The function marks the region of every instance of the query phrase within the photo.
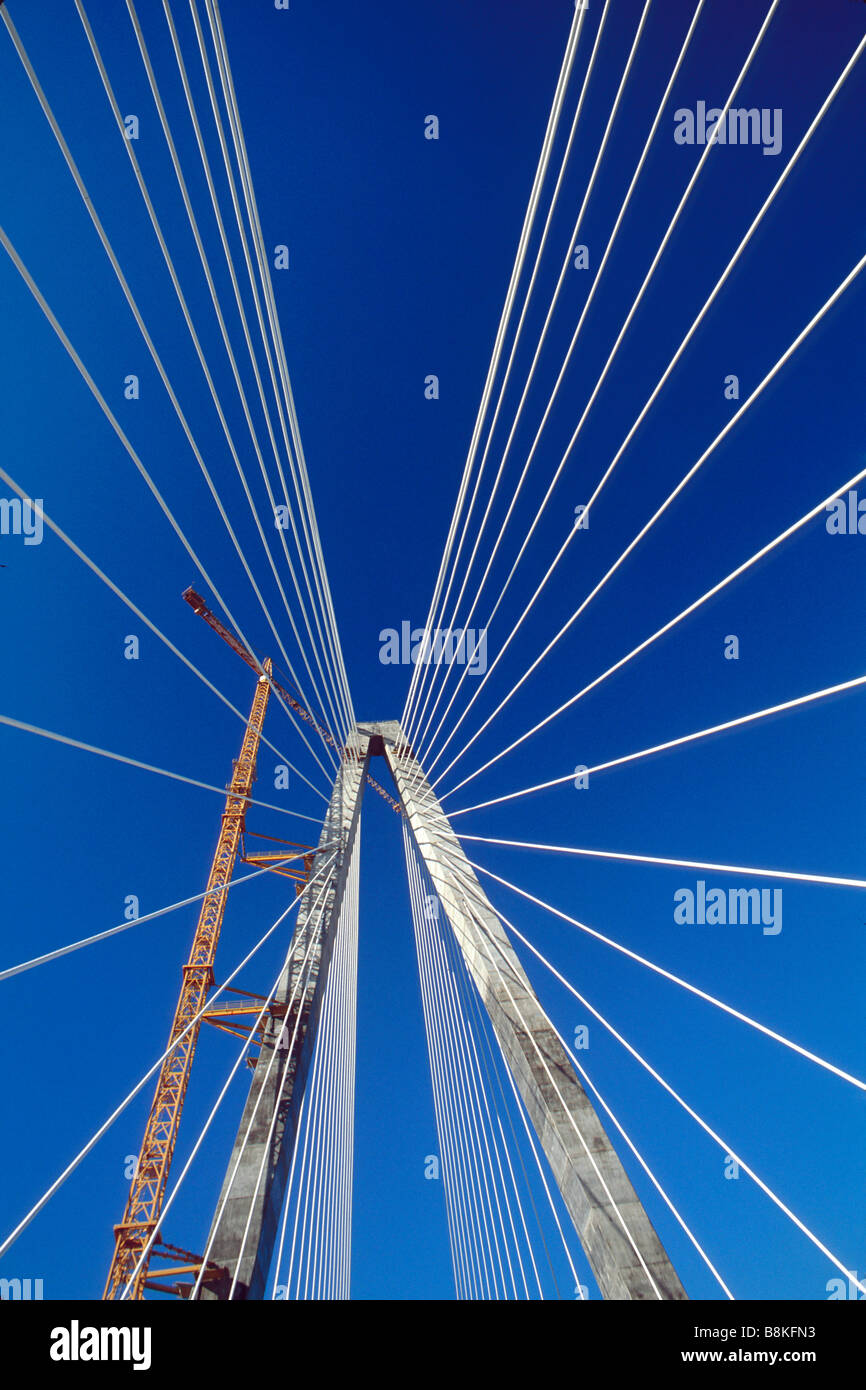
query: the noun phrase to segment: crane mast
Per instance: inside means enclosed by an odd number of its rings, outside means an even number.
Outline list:
[[[271,662],[267,660],[259,677],[240,753],[236,760],[221,823],[221,829],[189,957],[182,969],[181,988],[169,1037],[170,1050],[162,1064],[122,1222],[115,1227],[115,1248],[103,1297],[109,1300],[121,1297],[131,1280],[130,1297],[140,1299],[147,1281],[150,1254],[140,1259],[151,1235],[157,1229],[207,993],[214,983],[213,963],[224,915],[228,886],[233,873],[255,775],[256,760],[271,687]]]

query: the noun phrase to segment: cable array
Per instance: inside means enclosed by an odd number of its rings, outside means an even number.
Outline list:
[[[453,1280],[458,1300],[588,1299],[606,1287],[567,1185],[577,1171],[614,1250],[647,1299],[682,1296],[665,1288],[648,1211],[727,1300],[736,1297],[696,1213],[668,1192],[667,1165],[606,1100],[591,1067],[544,1012],[527,971],[577,1002],[678,1111],[733,1162],[814,1251],[866,1292],[819,1222],[739,1154],[679,1081],[587,997],[580,947],[591,940],[608,959],[747,1032],[751,1041],[829,1085],[866,1091],[858,1069],[741,996],[736,1001],[700,967],[680,974],[652,947],[646,953],[468,856],[468,851],[554,856],[554,861],[684,869],[842,892],[862,892],[866,879],[840,872],[730,863],[731,851],[665,854],[544,841],[551,832],[519,826],[529,798],[553,798],[576,774],[564,764],[515,773],[515,788],[489,780],[494,769],[552,726],[564,741],[575,708],[744,578],[756,575],[866,478],[865,467],[782,526],[773,519],[762,544],[725,573],[615,660],[606,655],[559,689],[573,630],[615,577],[640,585],[649,534],[672,521],[755,419],[860,287],[866,256],[846,262],[785,335],[756,328],[757,382],[720,428],[701,432],[695,458],[660,502],[649,481],[650,513],[593,579],[580,567],[575,595],[567,572],[581,527],[554,535],[550,504],[560,483],[585,465],[585,523],[635,471],[633,444],[738,270],[749,265],[837,110],[866,45],[859,40],[754,212],[736,221],[736,244],[719,275],[696,272],[698,309],[634,419],[628,407],[600,457],[591,433],[658,285],[688,233],[690,214],[719,170],[718,139],[709,138],[677,189],[619,310],[606,302],[687,66],[704,38],[709,6],[699,0],[660,69],[633,156],[620,157],[626,119],[660,8],[646,0],[626,33],[610,1],[574,8],[468,445],[397,733],[376,735],[403,797],[399,810]],[[274,1178],[268,1162],[279,1143],[285,1188],[267,1280],[270,1302],[351,1298],[360,860],[360,801],[369,750],[355,717],[238,93],[218,0],[189,0],[189,18],[124,2],[127,49],[152,103],[164,179],[145,174],[126,131],[106,37],[74,0],[87,71],[116,141],[125,194],[140,204],[178,331],[174,340],[149,296],[134,290],[122,250],[25,44],[3,3],[0,12],[37,123],[59,153],[126,326],[130,317],[168,405],[182,460],[174,471],[114,411],[94,360],[56,310],[30,255],[0,226],[6,261],[82,383],[151,511],[226,620],[195,607],[270,688],[298,740],[290,757],[262,733],[262,740],[328,810],[325,817],[245,795],[239,802],[323,827],[317,849],[276,853],[257,871],[226,880],[226,890],[307,858],[300,892],[0,1244],[4,1255],[219,998],[300,903],[304,906],[267,995],[251,995],[253,1020],[160,1212],[173,1208],[242,1067],[252,1064],[256,1086],[188,1297],[213,1297],[213,1251],[230,1203],[243,1205],[238,1255],[218,1297],[244,1297],[240,1271]],[[585,777],[634,769],[653,757],[687,758],[713,740],[738,741],[779,721],[792,724],[862,695],[866,678],[848,665],[834,679],[707,720],[678,722],[638,747],[625,739],[581,769]],[[247,726],[244,712],[60,523],[40,512],[54,536],[224,706]],[[227,788],[2,712],[2,728],[195,789],[224,795]],[[715,133],[736,109],[779,29],[780,0],[770,0],[749,23]],[[578,310],[568,279],[618,157],[627,175]],[[0,983],[209,898],[206,890],[2,969]],[[570,965],[563,969],[492,902],[476,873],[562,936]],[[189,535],[200,495],[231,567],[220,568]],[[119,1297],[133,1298],[161,1236],[154,1218]],[[509,806],[511,834],[463,833],[464,818]],[[183,241],[156,188],[180,199]],[[616,653],[632,641],[622,611],[612,625]],[[451,803],[457,792],[487,777],[469,806]],[[0,466],[0,479],[24,503],[29,491]],[[545,603],[555,611],[553,636],[538,637]],[[479,673],[472,663],[492,636],[493,660]],[[178,368],[178,342],[193,368]]]
[[[765,540],[716,579],[653,630],[594,666],[592,649],[566,646],[590,606],[605,592],[613,642],[623,622],[623,579],[640,586],[651,532],[676,524],[707,466],[737,445],[750,420],[767,410],[772,391],[801,364],[861,285],[866,256],[849,260],[780,341],[766,317],[753,330],[761,362],[743,399],[697,449],[676,484],[614,548],[598,578],[589,576],[578,538],[616,483],[626,486],[638,435],[711,330],[711,312],[754,257],[835,121],[866,46],[861,37],[823,93],[757,204],[735,227],[736,245],[705,285],[696,273],[698,301],[666,362],[636,415],[613,420],[619,445],[599,458],[592,432],[597,402],[609,402],[635,323],[653,301],[649,293],[687,237],[694,203],[722,175],[715,132],[710,133],[675,196],[621,309],[601,324],[610,282],[659,146],[661,125],[672,116],[684,67],[702,40],[709,7],[697,3],[672,52],[616,213],[594,255],[586,293],[573,310],[569,276],[602,180],[622,135],[618,122],[652,17],[649,4],[638,10],[628,35],[613,30],[607,2],[571,30],[470,443],[401,719],[415,820],[404,836],[446,1196],[457,1296],[506,1296],[495,1243],[480,1154],[458,1143],[472,1122],[460,1107],[455,1040],[446,1023],[453,977],[436,970],[436,943],[453,934],[459,953],[477,957],[479,939],[461,940],[457,921],[468,914],[482,939],[485,914],[493,912],[517,943],[534,977],[540,966],[589,1012],[716,1145],[721,1146],[803,1237],[841,1272],[845,1259],[765,1178],[724,1144],[716,1127],[586,998],[586,993],[493,904],[472,872],[571,929],[566,959],[580,962],[575,938],[589,937],[753,1033],[795,1065],[805,1063],[827,1080],[863,1091],[859,1069],[794,1029],[770,1026],[771,1009],[746,1008],[712,988],[587,922],[580,910],[483,863],[485,849],[513,859],[524,851],[585,863],[642,866],[647,875],[671,867],[827,891],[863,891],[866,879],[843,870],[728,862],[734,853],[644,852],[567,835],[540,834],[532,811],[570,819],[556,792],[662,757],[685,759],[714,739],[731,744],[778,721],[790,725],[862,695],[865,677],[846,667],[832,678],[800,685],[700,722],[678,715],[676,698],[669,701],[675,722],[651,739],[618,742],[575,768],[569,741],[576,707],[739,582],[756,575],[835,508],[849,505],[866,476],[862,468],[810,504],[766,525]],[[582,1057],[561,1040],[573,1067],[643,1174],[641,1192],[656,1193],[726,1298],[735,1296],[700,1239],[700,1221],[685,1219],[596,1088]],[[753,20],[728,93],[713,116],[717,130],[742,114],[758,63],[778,37],[782,7],[770,0]],[[582,465],[583,519],[557,537],[550,504]],[[424,860],[450,863],[448,882],[459,906],[442,904],[423,881]],[[558,738],[552,772],[532,761],[543,732]],[[510,990],[492,951],[486,965],[505,994]],[[582,745],[595,729],[589,708],[578,726]],[[512,826],[487,828],[498,807],[512,817]],[[507,770],[523,752],[522,769],[509,788]],[[542,636],[548,606],[556,616],[552,636]],[[441,835],[443,820],[456,825],[457,842]],[[430,900],[451,920],[428,919]],[[578,35],[587,56],[578,63],[573,50]],[[462,859],[456,843],[483,857]],[[578,138],[592,119],[592,139]],[[554,437],[565,419],[564,446]],[[478,779],[479,791],[459,796]]]
[[[359,851],[357,838],[349,866],[347,888],[337,922],[309,1081],[305,1089],[284,1207],[271,1295],[272,1299],[348,1299],[350,1295],[352,1182],[353,1172],[358,932]]]
[[[292,634],[295,653],[287,647],[221,494],[160,351],[25,46],[5,6],[2,20],[159,376],[191,452],[302,704],[314,713],[313,728],[331,733],[331,743],[322,737],[324,763],[311,744],[303,723],[275,689],[276,698],[328,784],[336,765],[332,745],[343,746],[355,722],[327,576],[256,201],[253,178],[218,5],[208,3],[206,29],[192,0],[191,15],[215,135],[219,145],[248,284],[245,297],[207,149],[205,130],[168,0],[162,7],[198,153],[206,172],[212,212],[232,286],[234,303],[256,389],[259,410],[254,413],[206,247],[204,224],[193,206],[183,166],[185,141],[174,131],[141,22],[131,0],[127,6],[133,40],[143,66],[172,168],[197,250],[200,265],[267,499],[264,509],[249,480],[228,417],[166,233],[130,140],[125,137],[123,119],[104,57],[82,0],[75,7],[123,148],[157,242],[210,399]],[[2,231],[0,243],[66,349],[108,421],[258,671],[264,668],[222,589],[186,537],[182,524],[122,427],[10,238]],[[284,583],[269,539],[277,530],[290,585]],[[284,507],[295,554],[289,551],[286,529],[274,523],[278,507]],[[261,340],[257,350],[250,327],[250,302]],[[262,428],[271,448],[261,447]]]
[[[417,953],[456,1294],[459,1299],[518,1299],[562,1297],[562,1255],[552,1253],[548,1240],[558,1238],[573,1280],[584,1296],[567,1238],[519,1098],[507,1100],[501,1073],[510,1078],[509,1068],[483,1020],[483,1009],[441,902],[433,890],[410,832],[404,823],[404,844]],[[515,1126],[517,1115],[525,1130],[530,1152],[541,1176],[541,1190],[552,1215],[541,1219]]]

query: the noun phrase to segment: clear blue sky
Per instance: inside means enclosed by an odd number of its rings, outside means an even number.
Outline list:
[[[379,663],[379,630],[424,621],[469,441],[571,16],[568,0],[323,6],[224,3],[224,18],[267,244],[287,243],[292,267],[273,279],[355,709],[360,719],[399,717],[409,670]],[[467,775],[864,466],[862,419],[864,285],[858,281],[447,781]],[[863,254],[863,63],[827,117],[538,605],[466,722],[473,731],[730,417],[723,378],[736,372],[744,399]],[[855,693],[595,778],[458,819],[473,834],[862,877],[864,695]],[[449,802],[454,810],[862,674],[865,537],[830,537],[819,521]],[[861,1094],[493,884],[490,896],[849,1266],[866,1273],[861,1155],[866,1137]],[[201,890],[218,830],[219,797],[0,728],[5,776],[1,967],[119,922],[129,893],[145,912]],[[488,640],[492,658],[864,30],[866,5],[783,0],[741,92],[742,105],[783,110],[783,151],[720,147],[709,160]],[[240,723],[48,532],[40,547],[2,536],[3,713],[222,786],[240,741]],[[674,924],[673,893],[702,874],[473,847],[471,857],[860,1076],[866,1073],[861,1021],[866,904],[855,890],[785,884],[783,931]],[[163,1049],[195,914],[188,909],[2,985],[5,1142],[0,1148],[0,1234],[5,1235]],[[423,1179],[436,1140],[399,825],[386,804],[368,795],[363,826],[354,1297],[452,1297],[442,1186]],[[250,673],[181,603],[181,590],[201,581],[9,260],[1,257],[3,466],[239,708],[251,703]],[[0,154],[1,222],[261,654],[274,644],[5,30],[0,56],[5,136]],[[73,5],[9,3],[14,18],[276,614],[277,596]],[[821,1299],[833,1269],[748,1180],[725,1181],[722,1154],[596,1024],[585,1065],[738,1297]],[[767,7],[708,1],[482,606],[489,609],[701,150],[673,142],[673,108],[724,102]],[[4,1276],[43,1277],[47,1296],[99,1297],[150,1094],[149,1086],[2,1262]],[[584,227],[592,269],[570,277],[507,475],[513,487],[694,7],[683,0],[655,0]],[[137,148],[239,439],[244,426],[125,8],[95,0],[87,8],[124,111],[141,117]],[[614,0],[526,340],[534,344],[642,6]],[[239,1088],[202,1154],[196,1184],[178,1204],[167,1239],[200,1248],[243,1093]],[[279,879],[234,890],[217,961],[227,973],[282,909]],[[144,26],[197,208],[207,199],[159,6],[143,11]],[[219,1034],[204,1038],[177,1155],[194,1139],[235,1053]],[[692,1298],[714,1297],[714,1283],[645,1179],[628,1167]],[[534,966],[541,1001],[567,1038],[586,1020],[579,1004]],[[278,794],[265,752],[257,792],[309,816],[321,805],[298,778]],[[308,774],[314,766],[278,711],[268,733]],[[301,839],[313,826],[259,811],[253,827]],[[245,987],[269,985],[279,961],[275,944]],[[178,0],[176,18],[197,81],[188,11]],[[484,559],[511,495],[507,485],[495,506]],[[141,399],[123,400],[126,374],[140,376]],[[122,657],[128,633],[141,635],[140,660]],[[725,635],[739,635],[739,661],[723,660]],[[424,400],[426,374],[440,376],[440,400]],[[440,116],[440,140],[423,139],[427,114]],[[583,38],[567,118],[588,58]],[[203,210],[214,268],[219,242]]]

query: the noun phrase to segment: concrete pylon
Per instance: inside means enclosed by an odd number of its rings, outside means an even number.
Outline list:
[[[336,780],[296,922],[292,955],[280,979],[258,1057],[209,1234],[209,1264],[227,1271],[220,1280],[203,1283],[198,1295],[202,1300],[227,1299],[237,1270],[233,1300],[263,1299],[295,1144],[301,1103],[313,1049],[331,954],[358,832],[362,798],[369,759],[369,740],[358,733],[351,735]],[[321,892],[330,872],[333,876],[325,893]]]
[[[603,1297],[614,1300],[683,1300],[688,1297],[579,1079],[559,1037],[543,1009],[442,808],[396,721],[358,725],[374,752],[383,752],[391,769],[414,841],[448,918],[557,1183]]]

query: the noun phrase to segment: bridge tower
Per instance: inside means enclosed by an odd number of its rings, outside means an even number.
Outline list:
[[[299,911],[296,940],[315,942],[306,974],[299,984],[298,949],[293,967],[284,972],[277,998],[286,1006],[282,1020],[271,1020],[254,1072],[211,1229],[210,1261],[227,1273],[223,1281],[202,1286],[198,1297],[261,1298],[270,1262],[298,1124],[298,1116],[351,859],[356,852],[360,806],[371,756],[384,756],[394,779],[411,839],[431,879],[604,1298],[614,1300],[684,1300],[687,1296],[559,1037],[541,1005],[397,720],[356,725],[336,780],[317,851],[317,859],[337,849],[331,886],[317,907],[311,878]],[[275,1050],[283,1055],[276,1066],[267,1066]]]

